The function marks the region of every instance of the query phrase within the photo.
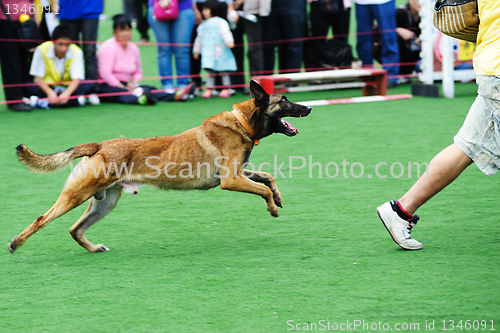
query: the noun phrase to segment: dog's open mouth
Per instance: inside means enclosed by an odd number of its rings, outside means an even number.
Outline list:
[[[285,120],[281,119],[280,120],[282,125],[284,129],[284,134],[286,134],[288,136],[294,136],[298,134],[300,132],[294,127],[293,127],[291,123]]]

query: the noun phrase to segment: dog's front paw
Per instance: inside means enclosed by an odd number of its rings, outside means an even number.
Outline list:
[[[272,190],[273,196],[274,201],[275,203],[278,207],[283,208],[283,203],[281,195],[277,188],[276,190]]]

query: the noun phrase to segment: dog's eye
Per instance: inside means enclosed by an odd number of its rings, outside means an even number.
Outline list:
[[[286,97],[282,97],[281,101],[279,102],[287,102],[287,98]]]

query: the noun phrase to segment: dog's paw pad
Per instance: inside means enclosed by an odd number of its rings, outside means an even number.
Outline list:
[[[8,249],[11,254],[15,254],[14,253],[17,248],[17,247],[13,242],[9,242],[8,244],[7,242]]]
[[[279,212],[277,208],[272,208],[268,209],[268,210],[271,216],[276,217],[280,216],[279,215]]]

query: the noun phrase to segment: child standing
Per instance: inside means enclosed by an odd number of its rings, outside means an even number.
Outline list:
[[[227,87],[231,85],[229,72],[237,69],[236,62],[231,50],[234,46],[234,40],[227,21],[220,17],[224,5],[216,0],[208,0],[204,3],[202,13],[205,19],[199,26],[197,30],[197,37],[194,44],[193,50],[194,58],[197,59],[201,56],[201,60],[202,68],[208,72],[208,78],[206,84],[206,88],[202,94],[202,98],[209,98],[213,96],[213,89],[215,85],[215,76],[220,75],[222,79],[222,84]],[[219,97],[228,98],[231,94],[230,89],[224,89],[219,93]]]

